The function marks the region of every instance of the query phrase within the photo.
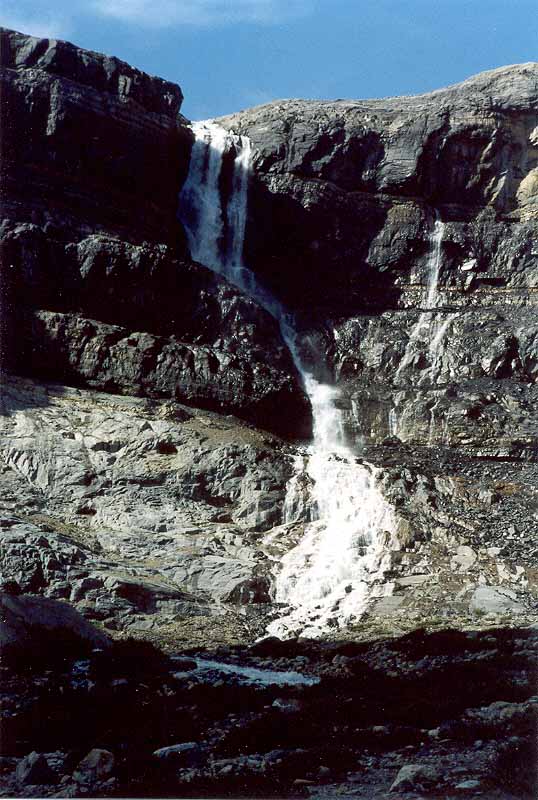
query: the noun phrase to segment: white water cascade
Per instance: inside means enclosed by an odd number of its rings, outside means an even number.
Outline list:
[[[193,258],[226,277],[267,309],[279,322],[282,334],[291,352],[311,403],[313,416],[313,442],[296,460],[294,477],[289,482],[284,511],[285,523],[305,522],[307,504],[314,511],[315,521],[307,522],[302,540],[284,555],[276,581],[275,600],[283,605],[283,614],[268,628],[268,633],[282,637],[299,634],[315,636],[358,620],[367,608],[371,598],[390,593],[393,587],[383,579],[389,565],[395,527],[392,510],[377,487],[375,469],[360,463],[345,442],[341,413],[336,404],[338,393],[337,388],[318,382],[302,362],[292,318],[277,300],[264,289],[243,262],[243,247],[247,210],[249,167],[251,147],[248,138],[227,132],[211,121],[192,125],[195,138],[188,176],[180,197],[180,215],[185,226]],[[227,203],[222,202],[221,170],[225,154],[234,151],[232,184]],[[310,503],[304,504],[305,486],[310,495]]]
[[[284,555],[276,584],[276,601],[288,606],[290,610],[269,626],[268,633],[282,637],[301,634],[315,638],[331,628],[341,628],[359,620],[374,597],[390,594],[394,586],[383,579],[390,566],[390,551],[395,548],[395,522],[392,510],[377,487],[375,470],[359,463],[345,442],[341,413],[335,403],[339,394],[334,387],[321,384],[305,374],[305,386],[312,405],[315,436],[301,467],[311,486],[312,499],[317,510],[317,519],[308,524],[298,545]],[[294,510],[298,505],[294,500],[298,485],[297,478],[289,482],[286,507]],[[294,522],[293,516],[284,521]],[[299,480],[302,473],[299,465]]]

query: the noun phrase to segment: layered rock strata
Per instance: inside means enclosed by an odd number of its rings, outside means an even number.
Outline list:
[[[225,410],[287,435],[309,434],[309,411],[293,362],[272,319],[262,309],[205,269],[189,261],[177,216],[178,194],[188,166],[192,134],[178,113],[182,98],[179,87],[140,72],[117,60],[78,49],[69,43],[35,39],[5,30],[2,34],[2,158],[0,352],[4,368],[59,381],[130,394],[175,398],[205,407]]]
[[[24,590],[64,597],[69,571],[79,569],[75,603],[111,626],[153,628],[161,611],[171,625],[174,614],[213,615],[222,601],[259,605],[257,628],[270,608],[272,576],[315,512],[306,486],[303,510],[285,525],[285,497],[297,450],[211,411],[231,413],[285,436],[309,436],[309,410],[293,362],[272,317],[224,280],[189,260],[176,224],[177,196],[186,171],[192,136],[179,112],[180,90],[118,62],[68,45],[5,32],[3,52],[9,132],[2,205],[2,352],[4,366],[31,380],[3,379],[2,450],[8,491],[6,528],[16,535],[5,562],[7,578]],[[533,305],[533,202],[535,65],[499,70],[425,97],[360,102],[312,103],[294,101],[272,104],[223,120],[251,137],[254,149],[247,248],[250,265],[296,313],[303,329],[303,358],[321,375],[336,379],[348,431],[380,468],[383,490],[398,512],[389,580],[394,596],[377,602],[371,619],[475,618],[478,613],[532,615],[537,581],[532,567],[534,499],[536,338]],[[116,558],[134,581],[145,585],[131,605],[104,602],[117,576]],[[165,176],[152,164],[158,183],[146,185],[145,167],[136,159],[138,145],[154,157],[157,127],[164,153],[175,152]],[[109,171],[104,191],[89,178],[101,155],[87,138],[94,129],[102,148],[109,142]],[[51,517],[52,572],[36,544]],[[64,180],[81,194],[68,213],[56,187]],[[23,171],[36,191],[33,205],[16,189]],[[115,178],[116,161],[129,167],[130,183]],[[24,151],[17,125],[33,129]],[[79,387],[38,386],[35,378]],[[26,567],[16,568],[20,545]],[[60,122],[76,132],[67,140]],[[66,533],[78,544],[53,538]]]
[[[190,138],[188,129],[178,116],[183,96],[177,85],[150,76],[115,58],[80,49],[69,43],[50,39],[39,39],[3,29],[1,44],[1,92],[2,162],[1,166],[2,216],[84,235],[101,231],[118,235],[125,239],[178,243],[178,227],[175,222],[178,188],[188,164]]]

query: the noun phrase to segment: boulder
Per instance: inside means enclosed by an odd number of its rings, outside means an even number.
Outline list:
[[[16,770],[16,777],[17,781],[23,784],[39,785],[42,784],[53,784],[57,782],[57,777],[50,767],[45,756],[34,751],[23,758],[18,764]]]
[[[390,792],[418,792],[431,789],[437,786],[441,781],[441,776],[439,770],[429,765],[413,764],[409,764],[403,766],[399,771],[395,779],[390,788]]]
[[[470,610],[475,613],[490,614],[521,614],[525,613],[525,607],[522,603],[518,601],[518,595],[511,589],[501,586],[479,586],[473,593],[469,605]]]
[[[46,638],[51,647],[51,651],[60,648],[62,644],[90,647],[106,647],[109,642],[108,638],[89,623],[74,609],[65,603],[40,597],[0,595],[0,646],[8,652],[18,652],[33,648],[33,643]]]
[[[197,766],[203,761],[204,753],[203,747],[195,742],[185,742],[160,748],[154,751],[153,755],[156,759],[177,764],[178,767],[184,767]]]
[[[243,581],[236,585],[225,599],[227,602],[239,605],[244,605],[264,603],[271,603],[271,583],[268,577],[264,576],[256,576]]]
[[[76,783],[90,786],[96,783],[100,783],[108,780],[112,774],[115,763],[115,757],[110,751],[98,748],[94,748],[81,760],[73,774],[73,778]]]

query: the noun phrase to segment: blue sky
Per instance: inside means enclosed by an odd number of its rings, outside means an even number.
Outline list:
[[[0,24],[37,35],[66,38],[81,46],[117,56],[142,69],[181,84],[185,97],[183,112],[192,119],[208,118],[279,98],[362,98],[422,92],[457,82],[477,72],[510,63],[538,60],[538,0],[0,0]]]

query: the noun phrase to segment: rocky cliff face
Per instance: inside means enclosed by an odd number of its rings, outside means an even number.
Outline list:
[[[447,231],[445,284],[457,301],[462,291],[457,279],[485,292],[493,277],[504,277],[511,297],[528,286],[521,273],[530,251],[506,243],[502,256],[498,251],[499,239],[527,242],[535,214],[537,166],[538,162],[536,98],[538,91],[538,66],[531,63],[487,72],[456,86],[421,96],[368,101],[278,101],[222,119],[223,124],[249,134],[256,149],[255,167],[257,184],[251,205],[252,217],[250,248],[258,269],[294,307],[305,311],[312,302],[336,313],[367,307],[405,307],[425,280],[423,256],[429,252],[429,233],[436,215],[455,224]],[[499,266],[517,251],[518,261],[513,275],[499,275]],[[470,274],[458,275],[458,267],[470,257],[476,258]],[[271,237],[276,227],[280,235]]]
[[[532,297],[537,263],[533,248],[537,66],[504,68],[422,97],[356,102],[277,102],[224,119],[222,124],[249,135],[254,146],[246,248],[250,265],[300,320],[302,357],[318,374],[335,379],[349,436],[379,468],[383,490],[397,512],[390,572],[395,597],[378,602],[373,618],[435,615],[445,605],[448,582],[451,614],[466,616],[482,583],[509,594],[507,604],[522,614],[532,611],[536,580],[532,568],[534,518],[536,326]],[[238,416],[285,436],[308,437],[310,413],[295,367],[273,318],[225,280],[189,260],[176,216],[179,190],[185,177],[193,135],[179,112],[182,91],[119,62],[69,45],[3,32],[4,125],[2,256],[2,352],[5,368],[31,378],[142,398],[136,414],[146,414],[146,403],[179,403]],[[210,596],[266,599],[279,558],[299,540],[314,510],[306,497],[290,524],[282,526],[286,484],[293,471],[294,449],[273,443],[265,452],[261,433],[253,450],[240,424],[213,453],[193,435],[188,421],[130,455],[123,418],[127,408],[116,404],[106,431],[93,443],[59,407],[48,389],[33,402],[37,384],[15,385],[3,379],[5,422],[3,451],[9,471],[46,494],[38,511],[90,532],[106,551],[129,535],[131,556],[148,558],[154,533],[173,538],[177,525],[216,526],[216,550],[208,546],[206,528],[192,558],[163,553],[162,574],[186,592],[207,586]],[[160,458],[157,483],[142,480],[147,450]],[[42,432],[47,444],[27,449],[49,405],[52,428]],[[5,508],[27,516],[34,501]],[[269,532],[267,541],[250,542],[251,531]],[[117,473],[118,452],[131,471]],[[68,467],[73,467],[79,494],[75,497]],[[190,420],[184,405],[169,413]],[[178,511],[188,497],[189,520]]]
[[[537,573],[536,566],[538,321],[535,311],[538,168],[538,65],[507,67],[422,97],[353,102],[279,101],[220,121],[252,139],[253,153],[246,248],[248,264],[297,319],[302,360],[323,380],[335,382],[349,440],[390,507],[391,531],[382,531],[384,568],[365,614],[339,630],[338,603],[329,610],[324,642],[265,641],[246,650],[284,610],[275,603],[275,577],[317,513],[308,474],[297,471],[311,427],[311,410],[297,369],[274,319],[249,297],[191,259],[177,217],[178,195],[187,173],[193,134],[180,114],[181,89],[109,58],[58,42],[2,31],[0,280],[0,533],[5,638],[30,664],[29,679],[4,669],[8,757],[0,765],[10,796],[22,795],[36,782],[44,796],[104,795],[252,794],[379,797],[492,791],[491,797],[535,797],[536,775],[526,768],[534,757]],[[139,645],[109,643],[128,635],[149,639],[175,653],[194,646],[180,664]],[[232,182],[234,151],[221,158],[226,180]],[[464,628],[431,636],[410,630]],[[49,619],[58,619],[51,649]],[[76,733],[62,721],[75,713]],[[107,650],[89,654],[89,642]]]
[[[534,300],[538,266],[536,209],[538,64],[526,64],[494,70],[429,95],[369,101],[278,101],[222,119],[222,125],[250,136],[255,150],[247,244],[252,265],[274,293],[295,310],[303,330],[303,353],[320,375],[336,381],[349,437],[371,460],[388,468],[385,490],[410,525],[399,530],[401,550],[392,556],[397,589],[386,606],[392,615],[399,604],[420,616],[443,584],[462,581],[453,596],[472,603],[471,586],[494,585],[506,569],[497,561],[491,573],[481,558],[508,556],[513,574],[527,572],[523,551],[534,552],[534,512],[503,516],[517,497],[529,511],[536,488],[532,474],[538,446],[535,367],[537,319]],[[529,572],[525,591],[536,584]]]
[[[390,433],[417,445],[448,445],[476,455],[534,459],[537,445],[533,398],[536,327],[534,308],[538,261],[535,249],[538,160],[538,65],[526,64],[487,72],[453,87],[422,96],[370,101],[281,101],[225,118],[223,124],[249,134],[256,149],[249,244],[250,258],[270,286],[303,317],[305,327],[312,330],[316,351],[328,353],[327,365],[342,388],[350,429],[367,440],[379,442]],[[443,226],[436,254],[436,219]]]
[[[66,42],[30,37],[3,29],[1,43],[2,65],[2,162],[1,171],[3,216],[81,235],[100,231],[117,234],[128,240],[145,240],[178,244],[178,227],[175,223],[177,190],[188,164],[189,132],[178,116],[183,96],[178,86],[147,75],[114,58],[82,50]]]

